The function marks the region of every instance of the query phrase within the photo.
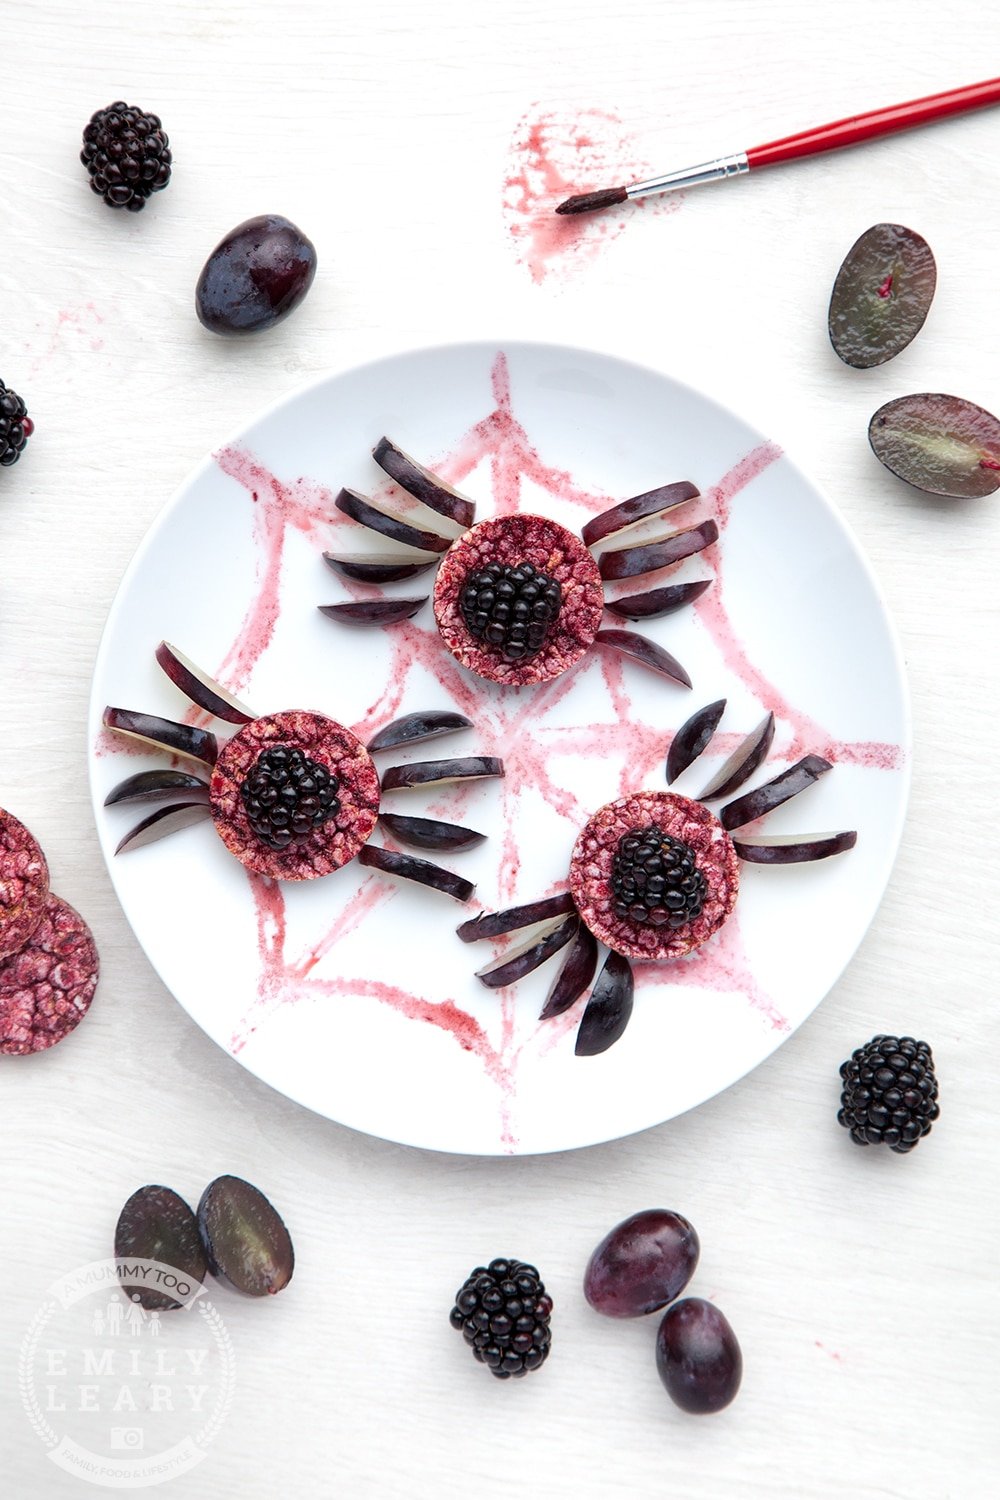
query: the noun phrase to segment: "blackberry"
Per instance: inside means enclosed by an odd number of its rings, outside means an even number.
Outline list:
[[[27,415],[26,407],[22,398],[0,381],[0,466],[10,466],[17,462],[35,425]]]
[[[612,863],[611,884],[615,916],[623,920],[677,929],[693,921],[701,915],[707,888],[704,876],[696,866],[694,853],[689,844],[666,833],[657,825],[625,833],[620,840]]]
[[[931,1050],[925,1042],[908,1037],[879,1035],[853,1053],[840,1069],[843,1086],[838,1122],[850,1131],[851,1139],[860,1145],[885,1144],[898,1153],[908,1152],[927,1134],[940,1113],[937,1101],[938,1091]]]
[[[474,638],[498,650],[506,661],[513,663],[535,656],[542,648],[560,610],[562,599],[560,583],[525,561],[514,566],[492,563],[467,577],[461,591],[459,603],[466,626]]]
[[[501,1379],[520,1377],[542,1365],[549,1352],[552,1303],[535,1267],[510,1258],[501,1258],[473,1270],[457,1293],[450,1319],[452,1326],[462,1332],[476,1359],[487,1366],[495,1376]]]
[[[88,170],[92,188],[109,207],[140,212],[151,194],[166,187],[170,179],[172,156],[167,135],[163,130],[159,117],[119,100],[94,114],[84,130],[81,160]]]
[[[270,847],[278,851],[305,837],[340,812],[338,796],[339,779],[324,766],[312,760],[299,748],[276,746],[261,752],[241,785],[240,794],[252,831]]]

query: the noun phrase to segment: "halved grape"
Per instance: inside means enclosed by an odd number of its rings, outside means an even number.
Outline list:
[[[177,1272],[179,1280],[202,1283],[208,1271],[208,1261],[199,1236],[197,1220],[192,1209],[176,1192],[162,1185],[147,1185],[136,1190],[124,1205],[115,1228],[114,1251],[116,1259],[155,1260]],[[173,1310],[182,1305],[167,1295],[124,1278],[121,1284],[127,1295],[148,1310]]]
[[[871,227],[855,242],[841,266],[834,283],[828,317],[829,335],[835,351],[844,362],[855,368],[871,368],[890,360],[908,345],[923,326],[936,289],[936,264],[929,245],[919,234],[901,225],[882,222]]]
[[[956,498],[981,497],[993,493],[1000,485],[1000,421],[986,410],[963,398],[939,393],[920,393],[899,398],[883,405],[870,420],[868,437],[876,457],[894,474],[922,491]]]
[[[590,1258],[584,1277],[584,1295],[591,1306],[606,1317],[624,1318],[641,1316],[662,1308],[681,1293],[694,1273],[700,1253],[699,1237],[689,1221],[675,1211],[652,1209],[634,1213],[612,1229],[597,1246]]]
[[[290,1282],[294,1267],[294,1253],[291,1240],[284,1222],[267,1198],[255,1187],[241,1178],[226,1175],[215,1179],[205,1190],[200,1201],[197,1216],[198,1228],[211,1272],[247,1295],[262,1296],[277,1293]]]
[[[685,1411],[696,1414],[715,1413],[728,1405],[739,1391],[742,1375],[742,1354],[734,1333],[726,1318],[714,1305],[700,1298],[687,1298],[668,1308],[659,1326],[656,1343],[656,1362],[659,1375],[671,1399]]]

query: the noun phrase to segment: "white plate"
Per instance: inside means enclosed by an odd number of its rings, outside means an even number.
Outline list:
[[[506,345],[512,412],[498,409],[498,349],[477,343],[407,353],[321,381],[261,416],[226,450],[204,462],[167,506],[131,562],[112,608],[96,664],[90,714],[92,789],[101,844],[125,914],[158,974],[196,1022],[255,1075],[315,1111],[377,1136],[435,1149],[476,1154],[547,1152],[616,1138],[670,1118],[712,1096],[762,1061],[805,1019],[834,983],[869,926],[890,872],[904,816],[909,777],[909,714],[899,653],[874,579],[843,521],[800,471],[736,416],[665,375],[587,351],[532,344]],[[455,818],[491,835],[481,846],[441,861],[472,877],[486,909],[542,895],[565,879],[575,835],[585,817],[623,790],[663,787],[665,738],[698,706],[725,695],[730,742],[775,706],[779,726],[765,779],[800,754],[834,745],[835,771],[768,820],[775,830],[859,829],[855,851],[813,866],[745,869],[735,918],[691,960],[643,968],[632,1023],[619,1043],[599,1058],[574,1057],[576,1008],[560,1022],[536,1023],[558,960],[499,995],[473,978],[495,948],[460,943],[454,928],[470,912],[438,894],[350,864],[327,879],[273,888],[269,904],[206,823],[115,859],[114,845],[144,810],[102,807],[108,789],[127,774],[167,759],[119,753],[100,725],[107,702],[181,719],[188,705],[153,661],[161,637],[173,642],[260,711],[315,708],[368,734],[388,718],[419,707],[471,707],[476,729],[379,762],[491,751],[505,755],[509,778],[450,792],[386,794],[396,810]],[[678,579],[719,574],[703,605],[641,626],[686,664],[696,687],[689,693],[631,663],[615,669],[595,650],[567,684],[501,691],[459,670],[436,636],[429,606],[409,626],[371,632],[333,624],[315,609],[349,595],[319,554],[353,529],[333,517],[332,495],[343,483],[369,492],[381,482],[369,451],[382,434],[462,482],[485,516],[518,503],[577,528],[604,503],[686,476],[704,491],[690,515],[717,514],[724,531],[714,562],[694,557],[675,570]],[[720,759],[713,749],[675,787],[694,796]],[[392,591],[427,594],[430,573]]]

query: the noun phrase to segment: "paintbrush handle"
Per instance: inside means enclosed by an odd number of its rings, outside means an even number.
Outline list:
[[[754,169],[859,143],[878,136],[895,132],[1000,102],[1000,78],[986,81],[858,115],[851,116],[822,126],[812,128],[748,150],[746,154],[749,169]]]

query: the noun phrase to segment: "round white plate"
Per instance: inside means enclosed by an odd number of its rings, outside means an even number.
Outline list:
[[[101,844],[125,914],[159,975],[194,1020],[253,1073],[310,1109],[374,1135],[443,1151],[484,1154],[547,1152],[612,1139],[676,1116],[721,1090],[761,1062],[806,1018],[839,976],[869,925],[889,876],[906,808],[910,725],[900,656],[875,581],[844,522],[799,470],[738,417],[669,377],[601,354],[536,344],[469,344],[405,353],[322,381],[267,412],[198,469],[164,509],[128,568],[111,611],[94,672],[90,717],[92,789]],[[376,549],[332,507],[338,487],[386,488],[369,452],[383,432],[476,498],[480,518],[515,507],[548,513],[576,530],[604,505],[683,476],[704,492],[676,522],[715,514],[723,531],[719,546],[680,565],[668,581],[716,576],[701,605],[638,627],[675,653],[693,677],[693,692],[596,649],[558,685],[501,691],[461,670],[438,641],[429,605],[406,627],[355,629],[329,621],[315,607],[351,596],[322,560],[323,548]],[[558,1022],[536,1021],[559,958],[505,992],[487,990],[473,975],[499,948],[461,943],[454,929],[470,913],[543,895],[565,882],[572,845],[584,818],[624,790],[663,788],[667,737],[701,704],[727,697],[721,730],[731,745],[773,707],[779,720],[772,755],[754,785],[810,750],[830,754],[836,769],[767,820],[774,831],[858,829],[855,851],[815,865],[745,869],[735,918],[689,960],[642,967],[632,1022],[618,1044],[599,1057],[577,1058],[572,1047],[582,1002]],[[477,848],[441,859],[479,884],[472,907],[351,863],[327,879],[277,886],[251,881],[207,822],[115,858],[117,840],[147,809],[102,806],[109,788],[135,770],[168,764],[167,756],[130,754],[100,727],[106,703],[182,719],[190,706],[154,662],[154,648],[165,637],[261,712],[293,707],[318,709],[369,736],[388,719],[416,708],[458,707],[475,721],[472,731],[379,757],[379,763],[491,752],[505,756],[507,780],[386,795],[386,808],[462,821],[490,835]],[[720,760],[724,738],[674,788],[695,796]],[[427,595],[433,573],[388,591]]]

